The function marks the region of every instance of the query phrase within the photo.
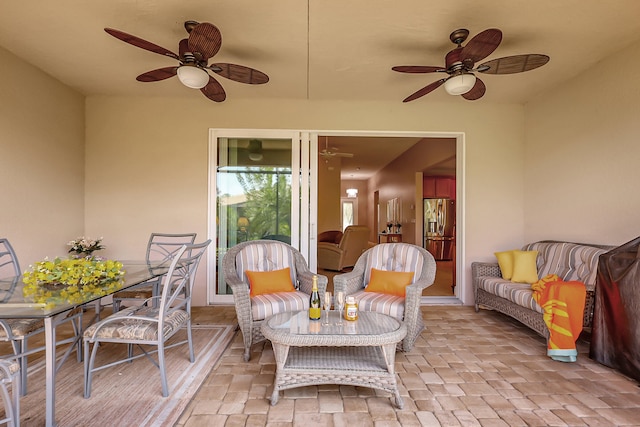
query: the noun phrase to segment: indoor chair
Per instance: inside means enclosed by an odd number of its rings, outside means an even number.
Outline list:
[[[92,374],[97,371],[142,357],[148,357],[160,370],[162,396],[167,397],[169,393],[165,364],[165,350],[183,344],[188,344],[189,359],[192,364],[195,360],[191,327],[191,295],[197,269],[202,256],[210,242],[208,240],[200,244],[184,245],[177,250],[162,283],[161,294],[145,301],[143,305],[130,307],[114,313],[87,328],[84,333],[84,349],[85,353],[84,368],[84,397],[89,398],[91,394]],[[101,343],[114,343],[127,344],[127,357],[119,360],[96,367],[94,366],[97,351]],[[168,340],[182,328],[186,329],[187,339],[167,344]],[[142,350],[142,354],[134,354],[134,345]],[[150,356],[157,352],[157,362]],[[147,346],[156,347],[148,351]],[[91,343],[93,347],[89,354]],[[157,299],[158,304],[152,303]]]
[[[347,267],[351,267],[355,265],[356,261],[369,246],[368,242],[370,231],[367,226],[353,225],[346,228],[338,244],[324,241],[319,241],[317,254],[318,264],[318,268],[327,270],[340,271]]]
[[[44,319],[32,318],[22,318],[18,319],[0,319],[0,341],[11,342],[13,354],[0,356],[1,359],[14,359],[18,361],[20,367],[21,383],[21,395],[27,395],[27,356],[44,350],[44,346],[39,347],[29,350],[28,345],[28,339],[33,336],[44,331]],[[6,302],[10,300],[22,277],[18,259],[12,246],[6,238],[0,238],[0,286],[2,299]],[[80,336],[82,317],[82,310],[74,310],[62,322],[71,321],[74,329],[74,337],[56,342],[56,345],[67,344],[75,341]],[[81,347],[78,343],[78,361],[82,359]],[[65,359],[69,350],[59,364]]]
[[[171,260],[183,245],[192,245],[195,241],[196,233],[183,233],[179,234],[157,233],[151,233],[148,243],[145,258],[151,269],[151,263],[155,264]],[[159,287],[163,277],[157,277],[142,284],[123,290],[117,292],[113,294],[113,312],[119,311],[123,301],[132,301],[137,304],[159,294]]]
[[[354,295],[360,311],[374,311],[383,313],[403,321],[407,327],[407,335],[399,345],[399,350],[410,351],[413,347],[415,342],[424,327],[422,315],[420,308],[420,302],[423,290],[434,283],[436,268],[436,263],[432,255],[422,247],[406,243],[387,243],[377,245],[366,251],[358,260],[353,270],[347,273],[336,275],[333,280],[335,292],[342,291],[347,295]],[[376,281],[371,281],[373,273]]]
[[[267,318],[277,313],[309,309],[309,300],[312,289],[312,279],[314,275],[309,269],[307,263],[300,252],[286,243],[269,240],[255,240],[238,244],[229,249],[222,261],[224,280],[233,292],[237,318],[243,336],[244,346],[244,360],[249,362],[251,346],[265,340],[261,332],[261,324]],[[327,284],[327,277],[318,275],[318,290],[322,301]]]

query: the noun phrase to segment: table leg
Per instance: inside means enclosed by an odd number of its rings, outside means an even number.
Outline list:
[[[45,331],[45,352],[46,384],[46,427],[52,427],[56,426],[55,415],[55,387],[56,365],[56,343],[55,328],[56,320],[52,317],[47,317],[44,319]]]

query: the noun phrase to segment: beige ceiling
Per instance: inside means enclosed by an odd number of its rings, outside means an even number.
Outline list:
[[[549,64],[539,69],[518,75],[484,75],[487,93],[483,99],[473,102],[510,102],[523,103],[543,90],[552,88],[640,38],[640,0],[485,0],[430,1],[426,0],[286,0],[267,1],[248,0],[3,0],[0,6],[0,45],[86,95],[203,96],[183,86],[174,78],[156,83],[138,83],[134,77],[148,70],[174,65],[174,60],[126,44],[106,34],[103,27],[116,28],[175,51],[179,40],[187,35],[182,25],[185,20],[209,21],[220,28],[224,44],[212,61],[237,63],[259,69],[270,76],[270,82],[262,86],[245,85],[220,78],[229,98],[347,99],[398,101],[441,76],[394,73],[390,68],[395,65],[443,65],[445,53],[454,47],[447,36],[456,28],[468,28],[472,36],[487,28],[500,28],[503,32],[503,43],[488,59],[523,53],[542,53],[551,56]],[[423,103],[452,99],[441,89],[414,102],[416,109]],[[203,97],[203,104],[221,108]],[[471,102],[457,97],[453,102]]]
[[[0,6],[0,45],[20,57],[87,96],[100,95],[199,97],[204,108],[224,108],[224,104],[210,102],[198,92],[182,86],[176,78],[154,83],[139,83],[134,78],[143,72],[177,64],[172,59],[131,46],[106,34],[102,28],[111,27],[137,36],[175,52],[179,40],[187,36],[182,23],[187,20],[214,23],[223,35],[222,48],[211,62],[231,62],[259,69],[270,76],[269,84],[257,86],[246,85],[217,77],[227,92],[227,102],[232,99],[375,100],[400,103],[405,97],[441,77],[431,74],[403,74],[390,71],[393,65],[444,65],[444,55],[455,46],[449,40],[449,33],[458,28],[469,28],[471,37],[489,27],[503,30],[503,42],[487,60],[524,53],[548,54],[552,59],[545,67],[525,73],[512,75],[480,75],[488,88],[486,95],[475,103],[525,103],[541,92],[551,89],[640,38],[640,0],[485,0],[385,0],[226,0],[3,0]],[[440,89],[409,104],[406,108],[418,108],[429,102],[472,102],[452,96]],[[347,141],[334,141],[343,150],[359,150]],[[345,160],[352,174],[357,166],[353,160]],[[374,152],[369,144],[359,157]]]

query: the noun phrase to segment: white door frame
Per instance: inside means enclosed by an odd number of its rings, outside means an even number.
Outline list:
[[[310,176],[308,191],[292,193],[301,195],[300,203],[304,206],[306,201],[309,207],[308,214],[306,209],[301,210],[297,200],[292,200],[292,235],[294,223],[301,224],[295,236],[308,236],[295,243],[308,261],[312,271],[316,271],[317,265],[317,203],[318,135],[329,136],[410,137],[435,138],[456,138],[456,280],[455,295],[451,297],[423,297],[421,303],[426,304],[440,303],[445,304],[471,304],[465,300],[467,284],[463,268],[466,264],[464,238],[466,232],[465,211],[465,168],[466,144],[464,132],[398,131],[311,130],[294,130],[224,129],[209,129],[209,221],[208,226],[209,236],[215,243],[216,231],[215,222],[216,200],[210,196],[215,193],[215,172],[217,161],[216,138],[221,137],[291,138],[294,143],[293,147],[297,147],[301,156],[294,155],[292,166],[297,164],[297,169],[291,171],[293,176]],[[215,283],[215,251],[209,251],[207,270],[208,278],[207,300],[211,303],[211,283]],[[217,300],[216,302],[233,302],[232,296],[226,296],[226,301]],[[307,215],[307,221],[302,220]],[[295,202],[297,209],[293,208]]]
[[[233,295],[217,295],[216,290],[217,247],[216,206],[216,188],[218,157],[218,138],[254,138],[277,139],[290,139],[292,143],[291,176],[292,195],[291,206],[291,245],[300,250],[304,257],[308,260],[311,268],[315,269],[316,261],[316,247],[314,238],[312,243],[309,237],[317,234],[316,228],[317,216],[317,166],[318,160],[317,137],[313,138],[308,132],[292,130],[252,129],[209,129],[208,198],[208,236],[214,243],[214,248],[208,251],[207,262],[207,303],[233,303]],[[300,179],[300,177],[309,177],[309,179]],[[300,208],[305,206],[309,208]]]

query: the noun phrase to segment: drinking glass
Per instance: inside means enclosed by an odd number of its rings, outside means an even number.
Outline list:
[[[345,298],[344,292],[340,291],[335,293],[335,307],[338,311],[339,312],[339,316],[337,324],[339,326],[343,324],[342,317],[342,312],[344,308]]]
[[[331,307],[332,301],[332,297],[331,292],[326,291],[324,295],[323,306],[325,313],[324,321],[321,324],[326,326],[330,325],[329,318],[329,314]]]

